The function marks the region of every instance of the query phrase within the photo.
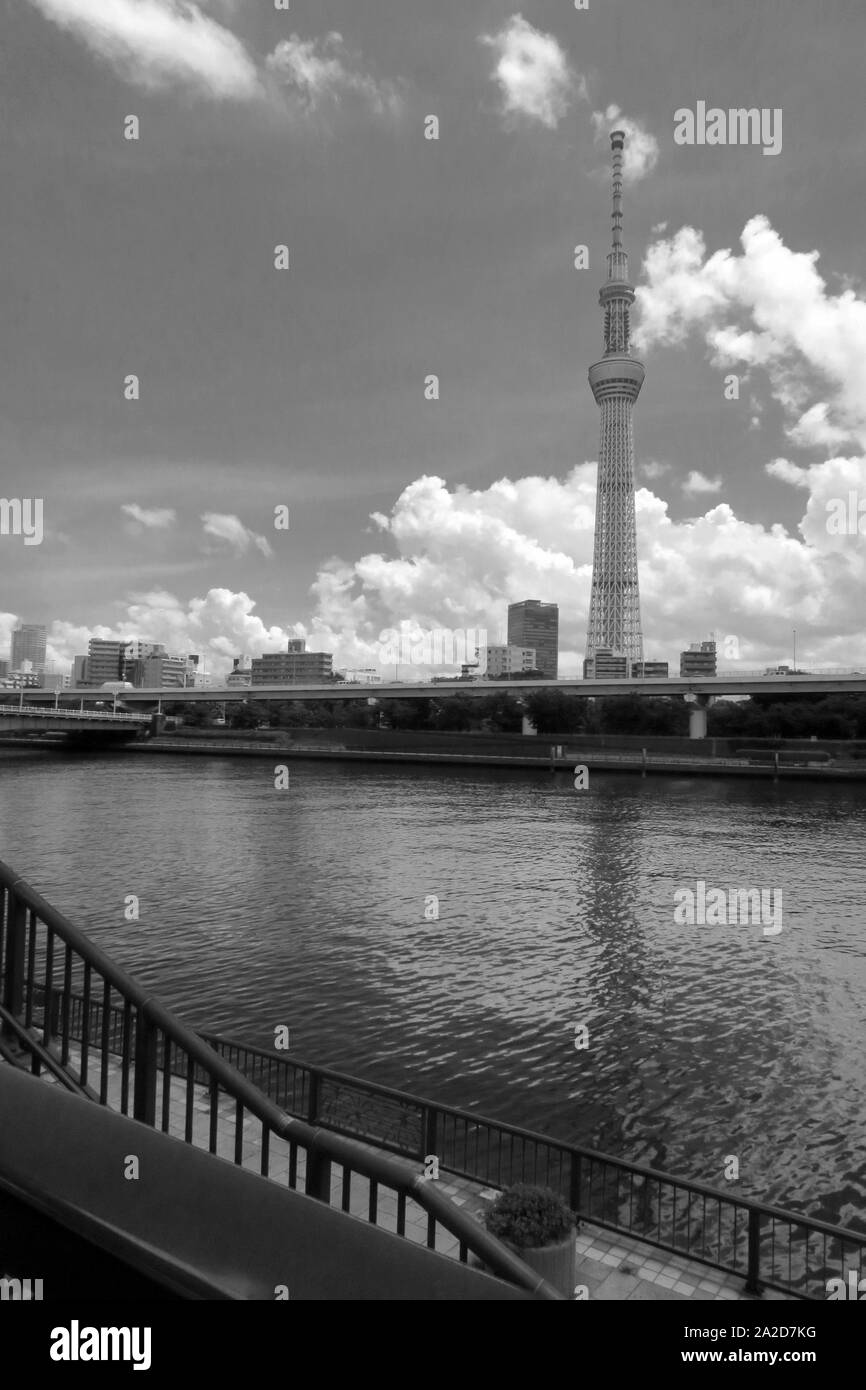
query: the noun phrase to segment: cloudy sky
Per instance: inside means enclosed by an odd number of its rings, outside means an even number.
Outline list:
[[[635,415],[639,552],[646,655],[675,661],[680,647],[711,632],[734,637],[743,668],[786,660],[796,626],[801,664],[862,663],[866,536],[857,533],[857,502],[866,499],[866,328],[863,178],[866,150],[861,71],[866,18],[861,0],[593,0],[580,12],[564,0],[370,0],[292,0],[289,11],[259,0],[10,0],[3,4],[0,446],[4,497],[44,499],[43,543],[0,535],[0,654],[16,621],[46,622],[53,661],[66,664],[92,634],[151,638],[223,670],[232,654],[278,649],[295,633],[349,665],[373,665],[384,628],[485,628],[498,641],[508,602],[531,596],[560,603],[563,676],[578,672],[588,608],[599,419],[585,376],[603,346],[597,298],[609,236],[608,130],[619,124],[629,133],[624,233],[638,294],[636,343],[648,372]],[[698,105],[782,110],[782,147],[676,144],[675,111]],[[574,268],[576,245],[589,246],[589,268]],[[429,375],[439,377],[439,400],[424,398]],[[850,524],[827,528],[844,500]],[[278,507],[290,508],[289,530],[274,526]],[[725,399],[729,375],[739,376],[739,398]]]

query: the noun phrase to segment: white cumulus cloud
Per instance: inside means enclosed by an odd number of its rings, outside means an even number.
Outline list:
[[[48,659],[61,665],[70,662],[74,655],[86,653],[90,637],[121,639],[135,638],[164,644],[169,653],[175,655],[199,654],[211,674],[226,674],[231,668],[232,658],[239,655],[260,656],[266,652],[285,651],[289,637],[306,635],[301,625],[291,629],[265,624],[255,613],[255,602],[248,594],[215,587],[204,596],[184,601],[167,591],[160,589],[130,595],[125,603],[122,620],[115,627],[101,626],[87,627],[62,621],[54,622],[49,634]]]
[[[187,0],[29,0],[48,20],[77,37],[97,56],[125,78],[144,88],[155,89],[182,84],[214,98],[247,100],[260,94],[260,80],[255,61],[235,34]]]
[[[554,36],[537,30],[519,14],[514,14],[497,34],[481,36],[480,41],[493,49],[496,59],[493,75],[500,89],[503,114],[508,117],[518,115],[537,120],[551,129],[556,128],[566,113],[575,87],[583,90],[583,80],[573,72],[563,49]]]
[[[359,58],[349,52],[340,33],[332,32],[322,37],[304,41],[294,33],[287,39],[280,42],[266,60],[267,70],[290,95],[295,97],[304,109],[311,112],[325,102],[338,103],[347,96],[357,98],[377,115],[397,116],[402,109],[403,104],[399,89],[391,82],[376,80],[361,68]]]
[[[641,314],[634,345],[643,352],[655,344],[682,345],[694,334],[702,338],[714,365],[722,369],[740,366],[761,368],[767,375],[772,393],[786,410],[789,436],[798,446],[834,449],[848,441],[866,445],[866,301],[848,286],[834,296],[817,270],[818,252],[792,252],[762,214],[749,220],[741,234],[742,255],[725,248],[708,256],[702,232],[688,226],[649,247],[637,296]]]
[[[670,471],[671,467],[670,463],[652,459],[645,460],[638,460],[638,468],[642,477],[651,480],[656,480]]]
[[[121,510],[132,518],[133,523],[137,523],[139,527],[143,527],[147,529],[165,529],[174,523],[176,519],[176,511],[171,508],[143,508],[137,504],[121,504]]]
[[[691,470],[683,484],[683,491],[689,494],[711,494],[718,493],[722,487],[722,480],[718,478],[712,479],[708,478],[698,470]]]
[[[371,552],[351,563],[336,559],[323,566],[313,586],[314,626],[338,665],[377,666],[380,634],[385,630],[486,629],[492,642],[504,640],[508,603],[534,597],[560,604],[561,675],[577,675],[584,648],[593,552],[596,466],[586,462],[563,478],[501,479],[485,489],[449,488],[441,478],[421,477],[401,492],[389,514],[373,517],[393,553]],[[759,667],[785,658],[784,633],[790,613],[797,612],[804,655],[812,664],[849,666],[866,658],[860,613],[866,576],[866,551],[861,538],[827,535],[825,502],[858,486],[866,498],[866,462],[854,459],[801,472],[778,461],[767,467],[780,481],[794,482],[811,491],[799,534],[739,518],[728,503],[715,503],[704,515],[674,522],[665,501],[643,486],[636,495],[643,628],[648,656],[668,659],[675,670],[679,651],[709,630],[737,636],[742,666]]]
[[[49,636],[49,661],[60,662],[86,651],[89,636],[137,638],[164,643],[171,653],[200,653],[215,674],[229,670],[232,656],[285,650],[288,637],[305,636],[308,648],[333,652],[335,668],[379,666],[384,633],[449,630],[455,635],[484,629],[490,642],[505,641],[508,603],[530,597],[559,603],[561,676],[577,676],[584,649],[593,553],[596,465],[584,462],[562,479],[537,476],[498,480],[486,488],[450,487],[439,477],[420,477],[404,489],[388,512],[375,515],[383,546],[350,562],[336,557],[323,564],[311,588],[312,610],[309,624],[270,627],[255,613],[255,602],[247,593],[221,588],[185,601],[160,589],[129,596],[115,629],[55,622]],[[636,494],[642,613],[646,656],[668,660],[675,671],[679,651],[710,631],[736,636],[741,668],[761,667],[785,660],[791,615],[796,614],[799,650],[805,667],[863,664],[862,596],[866,583],[866,544],[857,530],[857,507],[866,496],[866,458],[839,457],[803,467],[779,457],[765,465],[769,475],[803,495],[803,516],[796,533],[740,518],[728,503],[716,502],[703,514],[680,522],[671,519],[666,501],[644,486]],[[843,506],[855,522],[844,530],[828,524]],[[0,632],[7,639],[16,618],[2,614]],[[421,666],[400,676],[437,674]]]
[[[270,556],[272,552],[271,546],[265,537],[252,531],[236,515],[208,512],[201,515],[204,533],[208,536],[226,542],[239,554],[244,554],[252,545],[266,556]]]

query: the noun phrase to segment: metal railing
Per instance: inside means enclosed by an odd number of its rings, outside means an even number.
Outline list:
[[[318,1123],[289,1115],[227,1059],[172,1014],[4,863],[0,863],[0,1036],[24,1048],[34,1074],[41,1072],[47,1050],[89,1098],[106,1106],[118,1080],[113,1057],[120,1058],[118,1109],[124,1114],[169,1134],[181,1128],[184,1141],[192,1145],[197,1139],[196,1113],[207,1112],[207,1150],[216,1155],[227,1124],[234,1128],[229,1156],[237,1166],[248,1166],[251,1151],[260,1151],[259,1171],[269,1177],[273,1166],[283,1172],[287,1185],[329,1204],[332,1200],[332,1167],[340,1169],[339,1204],[343,1212],[356,1212],[360,1190],[369,1222],[377,1225],[388,1210],[387,1194],[396,1205],[396,1235],[407,1238],[407,1205],[412,1202],[426,1214],[426,1244],[429,1250],[456,1243],[459,1261],[467,1263],[470,1253],[494,1275],[551,1300],[563,1297],[419,1172]],[[75,1040],[72,1023],[77,1017],[79,1038]]]
[[[855,1269],[866,1278],[866,1235],[665,1173],[397,1090],[209,1033],[201,1033],[200,1038],[285,1111],[332,1132],[372,1144],[420,1164],[434,1155],[443,1171],[498,1189],[518,1181],[540,1184],[560,1192],[580,1219],[630,1236],[742,1278],[751,1293],[767,1287],[806,1298],[826,1297],[826,1281]],[[71,1001],[69,1023],[72,1036],[107,1034],[110,1049],[120,1054],[123,1042],[123,1013],[115,1008],[107,1022],[94,1004],[87,1012],[80,997]]]
[[[537,1133],[210,1034],[201,1036],[290,1112],[312,1115],[317,1123],[418,1160],[437,1155],[441,1169],[499,1189],[515,1182],[538,1183],[560,1192],[579,1218],[742,1277],[749,1292],[768,1287],[807,1298],[826,1297],[826,1281],[857,1269],[859,1278],[866,1276],[866,1232],[855,1232],[769,1205],[732,1195],[702,1183],[676,1178],[646,1166],[552,1139]]]
[[[118,713],[102,710],[73,710],[65,707],[0,704],[0,716],[18,717],[23,716],[40,718],[55,721],[59,719],[84,721],[103,720],[113,722],[128,722],[138,724],[146,724],[150,722],[150,716],[130,713]]]

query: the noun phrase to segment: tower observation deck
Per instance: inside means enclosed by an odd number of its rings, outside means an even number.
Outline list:
[[[589,383],[601,413],[592,581],[585,661],[594,663],[598,652],[604,650],[626,659],[626,671],[630,676],[633,663],[643,660],[636,539],[633,428],[631,414],[645,377],[644,365],[630,356],[630,310],[636,294],[629,280],[628,258],[622,244],[622,168],[625,133],[619,130],[610,133],[613,164],[612,243],[607,259],[608,275],[598,297],[604,313],[605,356],[589,368]]]

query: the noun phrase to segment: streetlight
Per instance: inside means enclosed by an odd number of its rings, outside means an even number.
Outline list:
[[[797,640],[796,627],[793,630],[793,673],[796,675],[797,671],[796,640]]]

